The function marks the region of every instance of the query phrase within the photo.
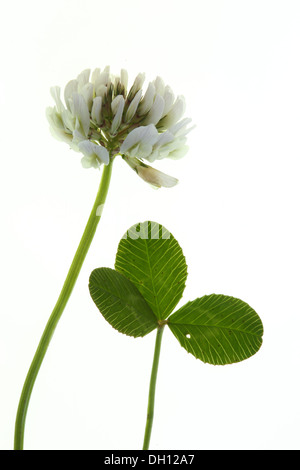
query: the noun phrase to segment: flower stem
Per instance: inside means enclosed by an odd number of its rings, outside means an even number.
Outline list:
[[[144,437],[143,450],[148,450],[149,446],[152,428],[154,413],[155,391],[159,361],[161,345],[163,331],[164,329],[164,325],[158,327],[155,345],[154,355],[151,376],[150,381],[148,401],[147,416],[145,431]]]
[[[112,169],[112,160],[108,165],[103,167],[103,171],[99,188],[92,210],[73,260],[56,304],[45,328],[24,383],[17,412],[15,426],[14,450],[23,450],[25,424],[27,411],[31,394],[35,381],[53,334],[74,287],[83,263],[90,246],[99,222],[108,191]]]

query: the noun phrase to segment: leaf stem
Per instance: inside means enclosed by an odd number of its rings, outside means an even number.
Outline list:
[[[112,170],[112,160],[108,165],[103,167],[101,180],[97,195],[91,212],[83,234],[69,270],[60,294],[56,304],[49,319],[39,343],[23,386],[16,417],[15,427],[14,450],[23,450],[24,435],[26,416],[32,390],[41,365],[56,327],[60,318],[69,299],[86,256],[90,246],[99,222],[108,191]]]
[[[158,326],[157,331],[154,354],[152,369],[150,381],[148,401],[147,416],[145,431],[144,437],[143,450],[148,450],[149,446],[152,428],[154,414],[155,392],[157,376],[159,361],[161,345],[162,337],[164,328],[164,324]]]

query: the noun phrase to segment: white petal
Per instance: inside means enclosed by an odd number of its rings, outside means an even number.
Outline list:
[[[174,141],[174,136],[171,132],[167,131],[161,133],[158,140],[154,146],[154,148],[162,146]]]
[[[73,143],[78,146],[79,142],[85,141],[86,139],[86,137],[76,129],[73,132]]]
[[[94,152],[93,147],[93,143],[88,140],[84,140],[80,142],[79,141],[78,146],[80,150],[84,155],[89,156],[93,155]]]
[[[162,117],[163,115],[164,117],[167,113],[168,114],[172,107],[175,99],[175,96],[170,87],[166,86],[165,91],[163,96],[165,103],[165,104]]]
[[[168,158],[175,159],[175,160],[183,158],[187,153],[189,149],[190,148],[186,145],[183,145],[173,151],[169,153]]]
[[[151,154],[146,157],[149,162],[153,162],[155,160],[160,160],[164,158],[168,158],[177,159],[182,158],[187,152],[188,147],[185,145],[187,140],[185,136],[178,137],[174,137],[173,133],[166,131],[161,134],[158,140],[154,146]]]
[[[103,85],[105,86],[109,86],[111,81],[110,76],[110,69],[108,65],[99,75],[96,82],[95,81],[95,86],[99,87],[99,86]]]
[[[73,132],[75,128],[75,119],[73,115],[69,109],[66,109],[61,113],[61,117],[64,124],[65,128],[71,130],[69,131]]]
[[[121,83],[124,87],[126,91],[127,90],[128,82],[128,74],[127,70],[123,69],[121,69],[121,74],[120,81],[121,79]]]
[[[113,85],[114,92],[119,89],[120,89],[121,83],[120,78],[121,77],[117,76],[112,77],[114,78]]]
[[[151,154],[147,156],[147,161],[151,163],[152,163],[156,160],[160,159],[160,154],[158,149],[156,149],[152,148],[152,150]]]
[[[63,131],[58,129],[54,129],[53,127],[50,127],[50,131],[53,137],[58,140],[69,144],[75,151],[77,149],[72,146],[72,135],[70,134],[68,134]]]
[[[119,106],[120,101],[124,101],[124,97],[121,95],[117,95],[113,100],[111,104],[111,109],[114,115],[116,114]]]
[[[58,112],[61,113],[65,108],[61,100],[60,95],[60,87],[56,86],[50,88],[50,92],[55,102],[56,106]]]
[[[163,97],[159,95],[156,95],[154,103],[149,112],[142,123],[146,125],[151,124],[152,124],[156,125],[161,118],[162,116],[165,104]]]
[[[96,68],[92,73],[91,80],[91,82],[95,84],[95,83],[99,77],[100,75],[100,68]]]
[[[57,112],[55,108],[47,108],[46,111],[46,116],[50,125],[50,131],[53,137],[58,140],[61,141],[65,142],[71,145],[72,139],[72,134],[68,132],[64,129],[63,123],[61,119],[61,117]]]
[[[99,96],[98,96],[94,98],[93,103],[91,114],[92,118],[92,120],[96,122],[96,124],[100,125],[102,121],[101,117],[102,103],[102,98]]]
[[[153,104],[155,93],[155,87],[153,83],[149,83],[149,84],[145,94],[140,104],[138,109],[138,113],[139,115],[143,115],[147,113],[151,108]]]
[[[156,94],[163,96],[165,92],[165,86],[164,82],[162,78],[158,76],[158,78],[157,76],[154,82],[154,85],[156,90]]]
[[[142,141],[151,145],[154,145],[157,141],[159,137],[157,130],[153,124],[149,124],[151,125],[141,127],[143,130],[143,134]]]
[[[156,187],[161,188],[159,187],[164,187],[168,188],[173,187],[178,183],[177,179],[164,173],[157,170],[149,166],[143,166],[141,165],[136,167],[137,174],[145,181]]]
[[[190,118],[184,118],[176,124],[170,127],[169,130],[174,136],[177,136],[184,135],[191,130],[185,130],[186,126],[193,120]]]
[[[150,125],[146,126],[141,126],[131,131],[126,138],[120,148],[120,152],[125,154],[129,150],[137,144],[143,141],[145,143],[150,145],[154,145],[158,138],[158,133],[154,125]]]
[[[68,82],[64,90],[64,98],[66,105],[69,110],[71,109],[70,104],[71,99],[72,101],[73,93],[77,93],[78,89],[78,82],[76,79]]]
[[[127,151],[127,155],[129,155],[131,157],[136,157],[138,155],[139,147],[140,143],[138,142]]]
[[[80,151],[84,154],[84,156],[89,158],[91,162],[94,160],[98,162],[98,167],[101,162],[107,165],[109,162],[109,155],[107,149],[90,141],[86,140],[78,143],[78,147]],[[86,163],[88,162],[87,158],[84,162]]]
[[[117,111],[112,122],[110,132],[113,136],[115,134],[119,127],[122,121],[123,112],[124,108],[125,101],[123,97],[124,96],[119,95],[120,97],[118,106]]]
[[[93,99],[94,88],[93,84],[89,83],[88,83],[84,85],[80,92],[84,98],[87,104],[89,110],[91,110]]]
[[[78,82],[79,88],[80,89],[85,85],[88,83],[90,74],[90,69],[86,69],[80,73],[77,78]]]
[[[106,165],[108,165],[109,161],[109,154],[106,148],[95,144],[94,151],[97,156],[101,161],[103,163]]]
[[[55,108],[49,107],[46,110],[46,116],[49,123],[51,127],[58,129],[64,130],[64,127],[63,122],[61,116],[57,111]]]
[[[129,149],[130,156],[136,156],[142,159],[147,157],[152,153],[153,145],[157,140],[158,138],[158,134],[156,129],[155,126],[151,125],[146,127],[145,127],[138,142],[134,146]]]
[[[184,136],[176,138],[175,138],[173,142],[169,143],[167,147],[168,147],[170,153],[176,151],[178,151],[185,146],[187,140],[188,139]]]
[[[177,123],[177,121],[181,118],[184,113],[185,109],[185,100],[183,96],[179,96],[169,112],[162,120],[160,124],[163,127],[167,129]]]
[[[142,90],[139,90],[136,94],[134,98],[128,108],[126,114],[125,118],[125,122],[129,122],[132,119],[136,112],[138,106],[141,99],[142,94]]]
[[[134,154],[139,158],[144,159],[148,157],[152,152],[153,147],[152,146],[152,145],[146,142],[142,142],[138,145],[136,153]]]
[[[89,111],[87,105],[83,96],[77,93],[74,93],[73,96],[72,106],[72,110],[73,114],[77,117],[80,124],[85,135],[87,136],[88,134],[90,123],[90,118]]]
[[[100,83],[99,85],[95,84],[95,95],[97,96],[101,96],[103,98],[104,96],[107,92],[107,87],[104,85]]]
[[[89,156],[83,156],[81,160],[82,167],[87,169],[88,168],[99,168],[99,164],[97,160],[93,157]]]
[[[135,79],[135,80],[128,94],[128,97],[127,97],[129,101],[132,101],[137,92],[141,89],[145,80],[145,75],[144,73],[140,73]]]
[[[145,181],[153,186],[157,188],[162,187],[172,187],[179,183],[177,179],[159,171],[145,164],[138,159],[125,156],[124,159],[131,168]]]
[[[122,144],[120,148],[120,152],[125,154],[128,150],[137,144],[142,138],[143,132],[143,128],[142,126],[135,129],[129,133]]]

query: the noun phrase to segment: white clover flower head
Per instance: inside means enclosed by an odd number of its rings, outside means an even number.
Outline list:
[[[190,130],[189,126],[191,119],[186,118],[182,119],[185,109],[185,101],[183,96],[175,97],[170,87],[165,85],[162,79],[158,77],[149,84],[144,95],[142,89],[145,79],[145,74],[138,74],[131,87],[127,92],[128,75],[126,70],[121,70],[120,76],[113,76],[110,72],[110,68],[106,67],[102,72],[97,68],[92,72],[88,69],[80,73],[76,79],[70,81],[66,86],[64,92],[64,104],[60,96],[60,87],[51,87],[51,94],[55,102],[55,106],[47,108],[46,114],[54,137],[69,144],[71,148],[83,154],[82,163],[84,168],[99,168],[101,164],[107,165],[117,155],[121,155],[131,168],[144,180],[156,187],[173,187],[178,180],[155,169],[146,164],[145,160],[152,162],[165,158],[179,159],[187,153],[186,136]]]

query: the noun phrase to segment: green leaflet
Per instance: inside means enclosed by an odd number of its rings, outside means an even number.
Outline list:
[[[173,310],[181,298],[184,290],[187,276],[187,265],[181,247],[170,232],[162,226],[155,222],[148,221],[134,225],[130,228],[123,237],[119,244],[116,257],[115,265],[115,269],[123,274],[135,284],[159,320],[166,319]]]
[[[89,284],[90,293],[93,300],[105,319],[117,330],[127,335],[137,337],[144,336],[157,327],[157,319],[144,299],[138,290],[126,277],[112,269],[108,268],[100,268],[94,270],[91,274]]]
[[[246,303],[236,298],[222,295],[218,295],[212,294],[189,302],[168,318],[168,324],[171,330],[182,346],[189,352],[204,362],[217,365],[221,365],[239,362],[250,357],[258,351],[262,343],[263,327],[261,320],[254,310]]]
[[[186,304],[177,311],[171,314],[183,294],[187,275],[187,267],[181,247],[171,234],[162,226],[154,222],[147,221],[133,226],[128,230],[119,243],[115,264],[115,270],[107,268],[99,268],[92,272],[89,287],[92,298],[107,321],[117,330],[131,336],[144,336],[160,325],[167,324],[181,345],[190,353],[204,362],[216,365],[223,365],[242,361],[250,357],[258,351],[262,344],[263,326],[259,316],[248,304],[239,299],[229,296],[212,294],[199,298]]]

